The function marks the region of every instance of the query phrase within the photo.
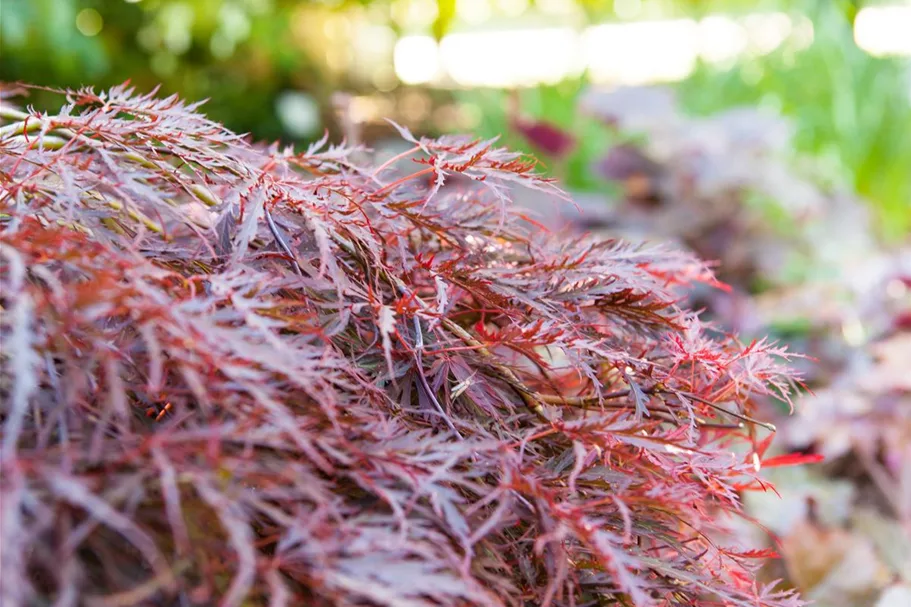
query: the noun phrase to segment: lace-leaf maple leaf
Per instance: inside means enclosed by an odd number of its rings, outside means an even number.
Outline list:
[[[540,233],[512,200],[516,186],[563,194],[534,171],[534,161],[487,142],[464,137],[418,138],[401,130],[413,147],[393,161],[373,167],[364,150],[319,143],[302,152],[257,145],[204,118],[196,105],[122,88],[70,91],[55,115],[18,109],[4,92],[0,109],[0,202],[3,473],[0,531],[4,606],[50,602],[113,603],[468,605],[584,604],[791,607],[801,604],[793,593],[760,585],[752,563],[768,557],[721,544],[724,515],[740,513],[739,489],[754,480],[736,448],[758,397],[787,397],[791,388],[786,352],[765,341],[746,346],[707,330],[679,301],[695,281],[714,283],[708,268],[693,257],[663,248]]]

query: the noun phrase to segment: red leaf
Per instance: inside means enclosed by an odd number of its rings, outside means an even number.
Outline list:
[[[823,455],[819,454],[809,454],[794,453],[776,456],[762,461],[761,464],[763,468],[789,466],[820,463],[825,459]]]

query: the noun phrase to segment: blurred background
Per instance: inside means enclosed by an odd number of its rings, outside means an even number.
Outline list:
[[[336,90],[353,93],[352,109],[368,141],[388,132],[381,119],[388,116],[426,134],[471,130],[485,135],[511,132],[503,91],[520,90],[521,111],[586,134],[564,175],[572,187],[595,189],[586,163],[605,138],[579,124],[576,107],[580,91],[589,83],[605,85],[677,83],[683,110],[705,115],[743,103],[758,106],[794,119],[796,149],[819,157],[833,177],[851,185],[875,207],[882,234],[893,239],[908,233],[911,190],[911,145],[906,131],[911,123],[911,5],[903,0],[345,0],[3,0],[0,4],[0,78],[59,86],[112,85],[129,79],[143,91],[157,84],[188,99],[213,98],[206,108],[211,117],[257,138],[303,141],[321,136],[324,127],[339,133],[329,98]]]
[[[720,329],[736,331],[747,339],[769,334],[816,359],[801,363],[810,392],[799,400],[797,415],[770,408],[766,415],[779,423],[778,451],[824,455],[821,466],[767,470],[779,492],[745,496],[747,511],[774,532],[782,559],[767,575],[786,579],[823,607],[911,606],[911,115],[911,2],[900,0],[126,0],[1,0],[0,5],[0,80],[59,86],[112,86],[128,79],[143,92],[157,85],[188,100],[210,99],[204,108],[210,117],[255,138],[303,145],[329,131],[333,138],[357,139],[388,156],[399,150],[388,117],[423,135],[469,132],[532,153],[572,194],[582,213],[524,193],[517,202],[540,212],[549,228],[676,243],[718,263],[718,272],[732,292],[696,291],[690,304],[704,310]],[[36,91],[30,101],[40,109],[51,109],[49,98]],[[749,537],[758,546],[769,544],[768,537]]]

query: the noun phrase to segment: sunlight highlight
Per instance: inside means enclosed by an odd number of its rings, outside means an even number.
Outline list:
[[[607,23],[590,26],[579,31],[569,27],[514,29],[456,32],[445,36],[439,44],[429,36],[404,36],[395,46],[395,74],[405,84],[428,84],[464,87],[523,87],[555,83],[587,72],[593,82],[620,85],[633,85],[680,81],[689,76],[699,61],[716,64],[736,61],[739,57],[769,54],[786,44],[795,51],[808,47],[814,39],[813,25],[807,18],[799,15],[793,18],[784,12],[756,12],[739,17],[717,14],[698,19],[674,19]],[[911,6],[885,6],[862,9],[857,17],[855,35],[858,46],[874,55],[911,55]],[[459,2],[460,10],[473,14],[489,9],[492,4],[485,2]],[[638,14],[639,3],[630,1],[621,4],[629,15]]]
[[[858,14],[855,21],[855,40],[859,47],[874,56],[911,56],[911,5],[899,6],[890,6],[868,7],[861,10]]]
[[[440,46],[441,61],[446,72],[455,83],[461,86],[528,86],[558,82],[568,77],[581,73],[583,66],[580,61],[577,34],[570,28],[543,28],[522,30],[456,33],[444,37]]]
[[[583,35],[586,62],[592,81],[597,83],[640,84],[681,80],[690,74],[696,65],[698,42],[698,29],[696,21],[688,19],[656,21],[596,25],[587,29]]]
[[[431,82],[438,74],[440,68],[437,43],[431,36],[405,36],[398,40],[394,49],[394,68],[397,76],[404,84],[422,84]]]

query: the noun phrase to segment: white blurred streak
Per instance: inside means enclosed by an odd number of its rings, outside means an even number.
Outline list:
[[[699,24],[699,54],[706,61],[715,63],[733,59],[740,55],[746,48],[747,36],[745,27],[734,19],[723,15],[716,15],[703,18]]]
[[[444,37],[440,46],[442,65],[451,79],[460,86],[528,86],[544,83],[555,83],[581,72],[582,65],[579,60],[579,46],[577,33],[567,27],[461,33],[455,33]]]
[[[618,24],[606,24],[590,27],[583,34],[586,61],[591,79],[596,83],[640,84],[681,80],[691,73],[696,64],[698,43],[698,25],[693,19],[652,21]]]
[[[856,44],[865,51],[874,56],[911,56],[911,5],[902,5],[867,7],[861,10],[856,16],[854,33]]]
[[[718,14],[707,16],[698,21],[691,19],[663,19],[598,24],[579,30],[569,27],[555,27],[454,32],[445,36],[439,45],[429,36],[405,36],[396,43],[394,64],[397,77],[406,84],[454,85],[464,87],[511,87],[549,84],[577,76],[587,69],[592,82],[622,85],[637,85],[679,81],[690,75],[700,59],[709,63],[730,63],[744,56],[766,55],[785,45],[794,50],[806,49],[814,39],[813,23],[806,17],[778,12],[757,12],[738,17]],[[875,55],[911,55],[911,5],[870,7],[861,10],[856,20],[855,37],[861,49]],[[478,17],[494,5],[488,0],[459,2],[460,15],[467,21],[468,14]],[[639,14],[641,6],[637,0],[624,0],[619,6],[630,15]],[[498,0],[495,5],[519,3],[526,0]]]
[[[437,43],[432,37],[419,35],[401,37],[395,45],[394,54],[394,65],[396,74],[404,84],[418,84],[429,83],[437,77],[440,68]]]
[[[743,18],[743,24],[747,33],[747,53],[755,55],[764,55],[772,52],[784,43],[792,33],[792,23],[790,17],[784,13],[776,12],[774,13],[757,13],[749,15]]]

